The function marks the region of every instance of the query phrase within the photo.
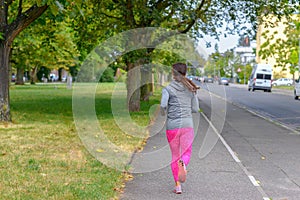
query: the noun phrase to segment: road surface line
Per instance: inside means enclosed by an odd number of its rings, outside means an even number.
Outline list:
[[[257,187],[260,186],[254,177],[255,176],[248,176],[253,185]]]
[[[258,183],[254,177],[255,176],[252,176],[245,166],[242,164],[241,160],[237,157],[235,153],[225,140],[218,131],[213,124],[203,112],[201,112],[201,114],[209,124],[210,126],[214,131],[220,139],[225,147],[228,151],[232,157],[235,161],[240,167],[248,177],[252,183],[258,190],[261,194],[263,198],[263,200],[270,200],[270,199],[259,184]]]
[[[206,120],[209,124],[210,126],[218,136],[219,137],[223,144],[229,152],[233,158],[237,163],[241,162],[239,158],[237,157],[235,153],[227,143],[224,139],[218,132],[218,131],[212,123],[202,111],[201,113],[202,115]]]

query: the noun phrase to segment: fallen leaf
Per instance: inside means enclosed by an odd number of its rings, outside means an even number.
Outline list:
[[[105,150],[104,150],[100,148],[100,149],[95,150],[100,153],[105,152]]]

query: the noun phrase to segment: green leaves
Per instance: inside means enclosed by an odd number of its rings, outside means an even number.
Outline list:
[[[269,30],[264,32],[262,36],[266,41],[261,45],[260,49],[259,54],[263,59],[267,59],[269,57],[274,57],[276,60],[276,66],[282,67],[284,70],[288,67],[291,74],[294,74],[299,61],[299,52],[300,24],[300,15],[295,15],[290,18],[281,18],[280,26],[275,27],[273,32]],[[279,31],[279,27],[283,28],[283,31]]]
[[[71,25],[65,21],[60,22],[60,21],[57,22],[48,18],[50,14],[49,11],[38,20],[29,27],[22,32],[16,39],[13,54],[14,63],[13,66],[18,67],[25,67],[29,70],[34,67],[40,67],[44,66],[51,69],[67,68],[76,64],[79,53],[76,46],[75,42],[75,37],[74,32],[72,28],[70,28]]]

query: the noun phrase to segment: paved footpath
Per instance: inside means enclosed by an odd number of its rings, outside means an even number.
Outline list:
[[[157,200],[161,199],[166,200],[170,199],[211,200],[259,200],[276,199],[281,200],[285,199],[292,200],[300,199],[300,189],[298,184],[300,184],[300,170],[295,166],[284,165],[285,161],[276,163],[282,154],[289,154],[293,152],[291,156],[295,156],[295,149],[297,144],[300,144],[300,136],[291,135],[283,128],[266,121],[238,107],[223,102],[217,98],[213,101],[221,101],[214,104],[214,111],[209,107],[210,97],[204,91],[199,94],[200,102],[200,106],[204,113],[198,113],[194,115],[194,123],[197,130],[193,145],[193,152],[188,171],[187,181],[183,185],[183,194],[177,195],[172,192],[174,184],[169,164],[171,157],[163,126],[164,119],[160,116],[150,131],[150,137],[143,151],[135,155],[131,164],[133,171],[134,179],[126,183],[124,194],[122,194],[121,199],[128,200],[152,199]],[[282,138],[289,138],[291,148],[281,152],[279,144],[286,140]],[[300,161],[298,157],[294,160],[293,164],[297,165]],[[286,173],[290,173],[295,178],[288,177]],[[273,152],[273,160],[269,160],[269,153],[271,157]],[[273,148],[276,148],[276,156]],[[254,144],[248,141],[253,140]],[[246,134],[253,134],[250,136]]]

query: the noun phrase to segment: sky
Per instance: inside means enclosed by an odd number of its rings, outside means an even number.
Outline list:
[[[204,38],[200,39],[199,42],[199,48],[206,52],[207,55],[209,55],[214,52],[215,52],[215,44],[217,43],[219,47],[219,52],[223,53],[224,52],[229,49],[231,49],[237,46],[238,45],[238,41],[240,37],[237,33],[234,35],[227,34],[227,35],[226,39],[223,34],[220,35],[220,39],[219,41],[212,37],[208,36],[204,36]],[[218,28],[217,31],[223,33],[225,33],[227,24],[226,22],[222,23],[224,24],[223,27]],[[206,45],[206,41],[211,42],[211,47],[207,48]],[[245,27],[251,28],[251,24],[244,24]],[[230,26],[232,25],[227,25]]]
[[[224,52],[229,49],[231,49],[237,46],[238,44],[239,36],[237,35],[230,35],[226,37],[226,38],[222,36],[219,41],[214,38],[207,36],[199,40],[199,47],[200,51],[205,51],[207,55],[210,55],[211,53],[215,52],[215,44],[217,43],[219,47],[219,52]],[[211,42],[211,47],[207,48],[206,45],[206,41]]]

